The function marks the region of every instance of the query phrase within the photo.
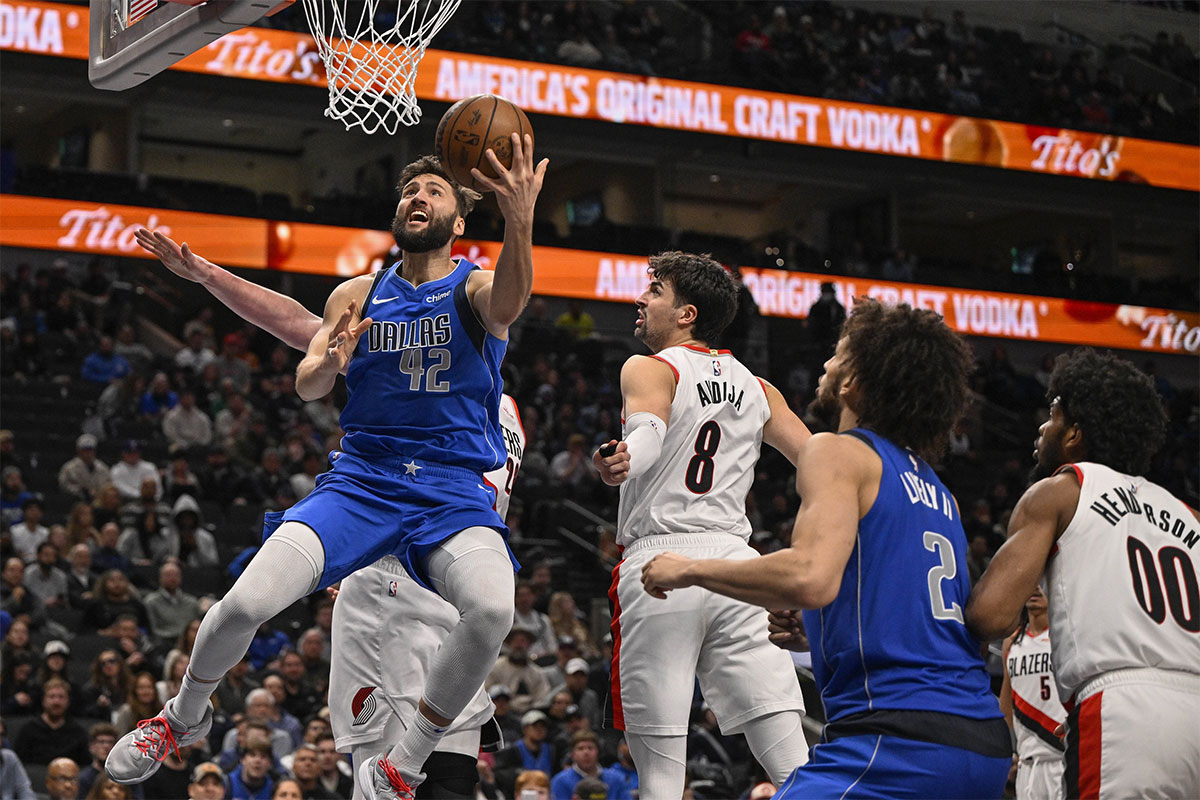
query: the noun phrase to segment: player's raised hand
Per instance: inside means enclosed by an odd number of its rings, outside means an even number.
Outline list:
[[[351,302],[342,313],[335,326],[329,333],[328,342],[325,357],[327,367],[337,372],[343,371],[347,366],[357,345],[359,338],[371,326],[372,320],[369,316],[361,320],[356,324],[351,324],[356,311],[355,305]]]
[[[593,454],[592,460],[604,483],[611,486],[618,486],[628,478],[630,459],[628,451],[628,446],[624,441],[610,440]]]
[[[783,649],[804,652],[810,650],[800,611],[796,610],[773,610],[768,612],[768,624],[769,640],[777,646]]]
[[[192,252],[185,241],[181,246],[164,234],[156,230],[152,230],[142,227],[134,233],[135,241],[145,250],[158,258],[170,271],[188,280],[203,284],[217,268],[214,264]]]
[[[653,557],[642,569],[642,580],[645,591],[656,598],[665,599],[668,591],[679,588],[685,588],[693,584],[687,573],[693,559],[671,552],[666,552]]]
[[[472,168],[471,173],[477,184],[495,193],[497,203],[506,221],[532,223],[534,207],[542,186],[549,159],[544,159],[534,167],[533,162],[533,137],[527,134],[523,137],[514,132],[512,136],[512,168],[505,168],[491,148],[486,150],[485,154],[498,178],[489,178],[477,168]]]

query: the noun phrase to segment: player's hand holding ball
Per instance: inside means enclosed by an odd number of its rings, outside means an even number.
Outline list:
[[[592,455],[593,464],[599,472],[602,480],[606,484],[612,486],[618,486],[628,478],[630,459],[628,451],[628,446],[624,441],[610,440]]]

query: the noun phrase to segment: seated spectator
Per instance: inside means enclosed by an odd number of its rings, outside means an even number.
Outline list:
[[[617,797],[602,779],[594,777],[587,777],[580,780],[575,786],[570,796],[571,800],[604,800]]]
[[[102,526],[90,552],[92,571],[103,573],[113,569],[126,574],[132,567],[132,563],[117,549],[120,536],[120,529],[117,521],[109,521]],[[93,587],[93,598],[95,593]]]
[[[193,328],[187,335],[187,344],[176,353],[174,360],[176,366],[189,371],[194,374],[198,374],[210,363],[216,360],[216,354],[206,345],[204,332],[198,328]]]
[[[272,728],[265,717],[242,715],[236,721],[235,727],[226,733],[222,741],[222,751],[217,759],[218,764],[230,772],[235,769],[245,750],[247,742],[257,739],[267,742],[272,755],[272,759],[275,764],[292,752],[294,746],[287,731]]]
[[[85,358],[81,370],[81,376],[84,380],[100,384],[108,384],[116,380],[124,378],[131,373],[132,369],[127,359],[115,352],[115,342],[111,336],[104,335],[100,337],[96,350]]]
[[[164,490],[164,499],[169,503],[174,503],[184,495],[190,495],[194,498],[202,497],[202,490],[198,478],[190,468],[186,455],[177,452],[172,458],[171,462],[163,476]]]
[[[98,532],[106,522],[119,522],[122,500],[118,489],[111,483],[98,491],[91,505],[92,511],[92,525]]]
[[[130,439],[125,442],[122,448],[121,461],[111,468],[110,476],[122,499],[128,501],[136,500],[142,497],[142,486],[144,481],[152,480],[155,486],[154,500],[160,499],[162,495],[162,485],[158,469],[155,465],[142,459],[140,443],[136,440]]]
[[[78,686],[68,675],[67,666],[70,655],[70,647],[65,641],[55,639],[47,642],[42,649],[42,659],[37,671],[36,679],[39,685],[45,686],[50,680],[55,679],[63,681],[68,687],[70,708],[75,711],[81,711],[83,707],[83,698],[82,687]]]
[[[496,753],[494,771],[496,784],[507,797],[514,797],[514,786],[519,774],[533,769],[548,775],[555,772],[555,761],[552,747],[547,741],[549,727],[546,715],[537,709],[525,713],[522,719],[522,737]]]
[[[149,630],[150,620],[144,605],[135,595],[127,576],[119,570],[111,569],[103,573],[99,581],[92,601],[84,610],[82,624],[85,630],[94,631],[104,630],[116,623],[121,616],[127,614],[132,615],[138,627]]]
[[[177,393],[171,389],[168,377],[164,372],[158,372],[152,378],[149,386],[140,399],[138,406],[138,413],[143,417],[154,420],[159,420],[170,410],[178,404],[179,398]]]
[[[557,317],[554,323],[555,328],[568,334],[576,339],[584,339],[589,337],[594,333],[595,325],[595,319],[584,309],[582,300],[570,297],[567,301],[567,309]]]
[[[307,450],[303,456],[301,469],[289,477],[289,485],[297,498],[302,499],[315,488],[317,478],[322,471],[322,457],[313,450]]]
[[[147,798],[180,798],[185,796],[194,769],[206,759],[202,748],[203,742],[176,748],[168,748],[160,767],[141,785]]]
[[[158,714],[162,706],[159,701],[154,674],[143,670],[134,676],[130,690],[123,703],[113,715],[113,721],[118,733],[118,738],[133,729],[140,720],[151,719]]]
[[[145,597],[144,603],[150,622],[150,633],[161,644],[177,640],[191,622],[200,618],[202,612],[197,597],[182,590],[183,572],[178,560],[173,558],[165,561],[158,570],[159,588]]]
[[[53,759],[61,757],[69,758],[79,765],[86,765],[90,761],[87,732],[68,715],[70,704],[70,686],[65,681],[55,678],[47,682],[43,687],[41,704],[42,712],[23,726],[17,736],[13,749],[23,763],[48,765]]]
[[[302,661],[308,679],[319,692],[324,693],[329,684],[330,663],[324,656],[325,639],[320,628],[314,627],[305,631],[299,638],[297,651]]]
[[[79,795],[79,781],[80,765],[70,758],[64,757],[57,757],[49,763],[45,776],[45,786],[48,800],[73,800]]]
[[[125,702],[133,686],[133,674],[117,651],[112,649],[106,649],[101,651],[92,662],[89,682],[82,689],[83,701],[81,712],[84,717],[110,719],[121,705]]]
[[[551,688],[543,670],[530,660],[529,649],[534,640],[532,632],[525,628],[513,627],[505,641],[508,652],[500,656],[485,680],[485,685],[489,690],[496,685],[506,686],[512,693],[512,707],[514,711],[524,712],[538,704]]]
[[[93,508],[87,501],[82,501],[75,504],[69,513],[65,527],[68,542],[71,547],[80,544],[88,545],[93,541],[99,532],[95,524],[95,516]]]
[[[49,528],[42,524],[44,513],[43,501],[38,497],[32,496],[24,500],[21,507],[22,513],[22,520],[11,527],[10,531],[13,549],[18,557],[27,564],[35,561],[38,548],[49,537]]]
[[[101,393],[97,403],[93,421],[99,422],[110,435],[114,431],[115,423],[132,420],[137,416],[137,410],[145,389],[145,378],[139,373],[132,373],[121,380],[110,383]]]
[[[221,709],[227,714],[231,715],[244,712],[246,698],[249,692],[262,686],[259,681],[250,676],[250,664],[248,656],[244,656],[241,660],[230,669],[220,681],[214,694],[220,704]]]
[[[25,565],[21,558],[15,556],[5,560],[3,569],[0,573],[0,608],[10,614],[14,619],[23,616],[29,620],[32,627],[38,627],[44,622],[45,612],[39,599],[24,586]]]
[[[224,772],[220,766],[210,761],[200,763],[193,771],[188,788],[188,799],[193,800],[224,800],[226,796],[227,780]]]
[[[318,752],[320,768],[318,779],[322,787],[337,797],[344,798],[350,798],[353,793],[353,779],[350,774],[351,770],[346,758],[337,752],[334,735],[330,732],[318,736],[315,744]]]
[[[322,705],[323,693],[309,676],[304,662],[299,653],[293,650],[285,650],[281,655],[279,661],[279,670],[283,683],[285,696],[280,703],[283,710],[297,719],[307,716]]]
[[[92,725],[88,732],[89,746],[89,752],[92,758],[89,764],[80,769],[78,777],[78,797],[87,797],[99,776],[104,774],[104,764],[109,753],[119,737],[115,727],[107,723],[98,723]],[[139,784],[132,787],[134,800],[140,800],[144,795]]]
[[[600,730],[602,723],[602,713],[600,700],[596,693],[587,686],[590,672],[589,662],[581,658],[575,658],[566,664],[566,681],[565,688],[571,695],[571,703],[578,707],[579,712],[588,720],[593,730]]]
[[[514,742],[522,736],[521,716],[511,709],[511,692],[505,685],[499,684],[489,689],[489,697],[493,700],[494,710],[493,716],[500,728],[505,742]]]
[[[229,775],[231,800],[268,800],[271,796],[275,781],[271,769],[273,765],[271,745],[262,738],[256,737],[248,741],[237,766]]]
[[[549,599],[547,614],[557,639],[566,636],[572,637],[578,645],[581,656],[589,660],[597,658],[599,654],[599,648],[594,641],[577,608],[574,597],[570,592],[562,591],[552,593]]]
[[[339,796],[322,785],[320,779],[321,769],[318,748],[312,743],[305,742],[298,747],[293,755],[291,770],[296,779],[302,800],[339,800]]]
[[[58,484],[60,489],[89,503],[99,490],[110,483],[110,468],[96,457],[97,440],[95,436],[86,433],[79,436],[76,441],[76,455],[62,465],[58,473]]]
[[[0,518],[5,524],[12,526],[21,522],[23,518],[22,507],[26,501],[36,496],[26,488],[21,469],[14,465],[9,465],[0,470]]]
[[[0,796],[17,800],[36,800],[37,796],[34,792],[30,779],[19,759],[13,751],[7,747],[0,746]],[[0,740],[7,742],[7,736],[2,736]]]
[[[617,761],[602,771],[602,779],[613,791],[611,796],[629,798],[636,797],[638,793],[639,783],[638,775],[627,743],[623,737],[617,743]]]
[[[172,650],[164,662],[163,679],[156,682],[156,690],[161,706],[178,694],[190,660],[190,655],[179,650]]]
[[[177,553],[179,546],[178,537],[162,504],[146,497],[143,505],[130,504],[126,509],[133,512],[127,520],[117,544],[117,550],[135,566],[148,566],[161,563],[165,559]],[[144,483],[144,490],[147,494],[154,491],[154,484],[148,478]]]
[[[213,422],[196,404],[195,392],[188,388],[183,388],[179,393],[178,403],[162,415],[162,430],[172,453],[187,452],[199,447],[205,447],[213,441]]]
[[[211,445],[208,451],[206,464],[197,472],[205,498],[222,506],[245,505],[248,499],[255,496],[254,488],[247,476],[239,465],[230,460],[227,450],[220,445]]]
[[[553,479],[578,495],[596,483],[598,474],[592,463],[590,453],[586,451],[587,439],[582,433],[573,433],[568,437],[567,448],[554,456],[550,463],[550,473]]]
[[[123,785],[115,782],[105,773],[97,777],[85,800],[134,800],[135,796],[133,785]]]
[[[136,672],[146,670],[156,675],[162,673],[162,660],[154,653],[154,645],[139,626],[136,615],[132,613],[121,613],[112,626],[100,630],[99,634],[117,639],[117,648],[131,670]]]
[[[283,704],[287,697],[284,678],[276,672],[271,672],[264,677],[262,690],[268,693],[274,701],[270,707],[255,708],[254,691],[247,699],[248,713],[259,713],[266,717],[273,728],[285,731],[291,736],[292,747],[298,746],[303,739],[303,732],[298,718],[287,710]]]
[[[567,667],[570,662],[577,659],[579,655],[578,643],[573,636],[561,636],[558,640],[558,647],[556,653],[556,661],[543,667],[552,692],[557,692],[566,686]]]
[[[291,645],[290,639],[282,632],[271,628],[268,621],[260,625],[251,641],[248,651],[248,656],[252,669],[256,672],[263,669],[267,664],[275,659],[283,649]]]
[[[540,770],[526,770],[518,775],[514,785],[515,797],[524,799],[522,792],[528,791],[536,793],[536,800],[549,800],[550,794],[550,778],[548,774]]]
[[[40,706],[41,686],[36,677],[36,659],[29,651],[20,651],[10,653],[6,650],[0,670],[0,715],[8,717],[35,714]]]
[[[597,736],[592,731],[581,731],[572,738],[569,765],[551,778],[551,800],[572,800],[576,784],[587,778],[600,780],[601,770],[599,763],[599,744]],[[606,797],[614,796],[606,793]]]
[[[66,573],[57,567],[58,554],[54,545],[49,542],[43,542],[38,546],[35,564],[27,568],[22,583],[46,608],[65,608],[68,604],[68,582]]]

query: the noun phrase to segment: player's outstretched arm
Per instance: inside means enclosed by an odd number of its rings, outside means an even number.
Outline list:
[[[882,466],[874,451],[855,438],[818,433],[801,450],[798,468],[798,487],[803,503],[796,519],[791,547],[759,558],[743,560],[693,560],[668,552],[655,557],[643,569],[643,585],[647,592],[661,598],[671,589],[697,585],[732,598],[770,609],[822,608],[837,597],[845,567],[854,546],[859,518],[875,502]]]
[[[273,335],[294,349],[305,351],[321,324],[321,319],[292,298],[242,278],[192,252],[186,243],[178,244],[161,232],[142,228],[135,232],[135,239],[142,248],[154,255],[174,274],[202,285],[218,300],[241,318]]]
[[[622,441],[610,441],[593,453],[593,462],[605,483],[614,486],[649,471],[660,458],[663,440],[669,423],[671,406],[675,390],[674,372],[666,363],[655,358],[637,355],[629,358],[623,366],[621,374],[621,384],[625,433]]]
[[[1007,637],[1019,624],[1021,609],[1039,583],[1056,540],[1072,519],[1079,496],[1079,485],[1073,472],[1064,472],[1036,483],[1024,492],[1013,511],[1009,525],[1008,538],[996,554],[969,596],[965,616],[966,625],[982,642]]]
[[[514,132],[512,136],[512,165],[509,170],[503,166],[489,147],[485,154],[498,177],[492,180],[474,167],[472,173],[477,183],[494,192],[505,221],[504,239],[491,283],[482,287],[474,296],[474,305],[487,329],[495,336],[505,336],[509,326],[519,317],[530,297],[533,277],[532,230],[536,200],[541,189],[549,160],[545,158],[534,168],[532,136],[526,135],[524,139]]]
[[[763,430],[763,440],[786,457],[793,466],[797,466],[802,446],[811,438],[812,434],[803,421],[791,410],[783,396],[773,385],[766,381],[762,381],[768,399],[770,418]]]
[[[331,391],[338,374],[346,369],[357,345],[359,337],[371,326],[371,318],[359,319],[359,312],[371,281],[370,276],[362,276],[339,285],[330,296],[326,304],[323,322],[307,348],[307,353],[297,368],[296,391],[303,400],[308,401],[322,398]]]

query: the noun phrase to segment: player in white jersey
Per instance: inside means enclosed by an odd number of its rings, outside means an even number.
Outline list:
[[[449,630],[444,600],[416,585],[395,559],[384,559],[343,580],[334,615],[329,699],[336,746],[341,751],[372,755],[371,742],[395,741],[394,734],[404,729],[397,715],[412,714],[414,699],[405,690],[423,686],[428,664]],[[155,232],[139,231],[139,240],[175,274],[199,284],[240,317],[266,331],[294,349],[304,352],[322,320],[291,298],[241,278]],[[481,689],[451,727],[426,764],[426,779],[418,789],[418,797],[473,797],[480,724],[491,717],[492,703]],[[514,478],[520,464],[525,438],[514,400],[505,395],[500,407],[500,420],[509,456],[505,465],[484,477],[496,490],[496,509],[504,518]],[[401,648],[391,647],[385,659],[380,650],[371,650],[364,638],[345,635],[344,628],[358,620],[377,633],[384,629],[381,605],[386,601],[389,616],[403,618],[406,626],[411,624],[412,638]],[[355,797],[362,797],[356,775]],[[377,689],[360,693],[368,685]]]
[[[791,658],[769,642],[764,610],[695,588],[671,593],[665,600],[652,597],[641,588],[641,566],[664,549],[705,558],[757,558],[747,542],[751,529],[743,508],[763,440],[794,462],[809,433],[775,388],[755,377],[728,352],[708,347],[731,320],[736,309],[736,286],[721,265],[707,257],[674,252],[650,257],[651,284],[637,301],[636,333],[655,355],[630,357],[622,369],[624,440],[609,442],[593,458],[606,484],[621,485],[618,533],[622,553],[609,594],[614,613],[610,704],[614,726],[625,731],[643,798],[678,798],[683,793],[689,711],[696,677],[725,734],[744,733],[754,755],[777,784],[808,757],[802,726],[803,703]]]
[[[1008,538],[973,591],[967,609],[967,622],[981,639],[997,638],[1013,630],[1022,603],[1045,573],[1050,629],[1055,633],[1052,661],[1060,693],[1068,707],[1064,788],[1067,797],[1200,797],[1200,600],[1194,555],[1200,536],[1197,512],[1143,476],[1165,437],[1166,417],[1151,379],[1122,359],[1083,350],[1059,357],[1049,382],[1050,419],[1041,426],[1035,448],[1037,482],[1024,493],[1013,512]]]
[[[1039,587],[1025,603],[1026,620],[1004,644],[1004,674],[1000,703],[1010,727],[1015,732],[1017,760],[1016,795],[1019,800],[1057,800],[1062,797],[1063,755],[1064,745],[1056,732],[1067,716],[1058,694],[1051,662],[1051,644],[1046,598]]]
[[[332,654],[328,697],[337,750],[351,753],[355,765],[386,748],[388,743],[399,739],[416,710],[431,660],[460,617],[453,605],[416,584],[396,558],[389,556],[343,579],[336,596],[332,629]],[[492,722],[493,703],[482,687],[452,725],[426,766],[437,779],[429,787],[430,777],[418,789],[418,797],[473,798],[481,726]],[[514,398],[504,394],[500,407],[500,421],[508,453],[507,463],[484,477],[496,492],[496,510],[503,519],[507,513],[513,483],[523,456],[525,436]],[[405,633],[401,640],[387,633],[402,628]],[[365,797],[356,779],[355,798]]]

